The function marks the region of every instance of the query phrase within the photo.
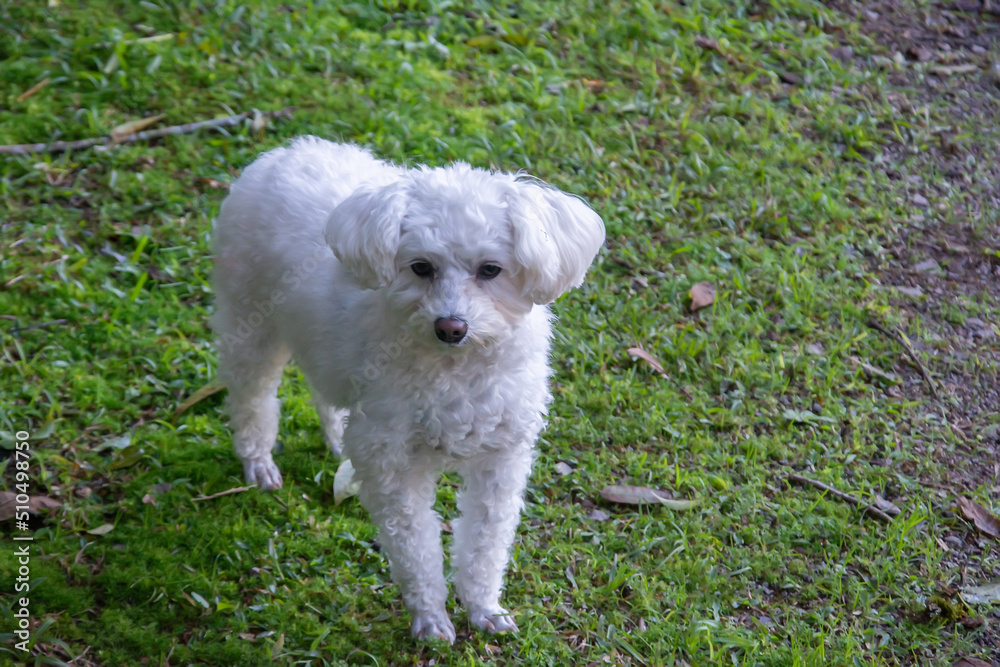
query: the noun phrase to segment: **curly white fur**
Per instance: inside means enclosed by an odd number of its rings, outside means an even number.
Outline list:
[[[310,381],[329,446],[349,456],[362,483],[359,498],[375,521],[395,579],[413,619],[413,635],[454,641],[455,630],[447,614],[439,517],[432,509],[440,470],[458,470],[465,482],[458,501],[461,517],[453,522],[455,585],[473,626],[493,632],[514,631],[517,626],[498,600],[533,456],[550,397],[547,386],[550,316],[547,304],[581,282],[605,237],[601,218],[580,200],[528,178],[476,169],[462,163],[442,168],[404,169],[379,160],[361,148],[306,137],[260,156],[234,184],[215,225],[217,303],[213,325],[219,337],[219,375],[228,388],[235,449],[243,463],[246,479],[264,489],[280,488],[283,479],[271,457],[280,421],[277,391],[284,365],[294,358]],[[439,329],[467,327],[458,341]]]

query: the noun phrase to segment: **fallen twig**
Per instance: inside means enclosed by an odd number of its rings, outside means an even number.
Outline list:
[[[787,478],[789,482],[804,486],[809,485],[825,491],[834,496],[853,504],[874,517],[886,523],[891,523],[893,520],[891,516],[874,506],[866,503],[855,497],[816,480],[804,477],[795,473],[789,474]]]
[[[254,112],[246,112],[237,115],[139,132],[123,138],[117,142],[110,136],[71,141],[60,141],[49,143],[21,144],[17,145],[0,145],[0,154],[8,154],[25,155],[35,153],[52,153],[77,150],[99,146],[128,143],[158,138],[166,136],[189,134],[205,128],[219,128],[237,125],[249,118],[254,118]],[[290,116],[296,107],[288,107],[279,111],[263,113],[263,116],[275,117]]]
[[[67,319],[58,319],[56,320],[37,324],[21,327],[10,328],[6,333],[13,335],[24,331],[47,327],[59,324],[63,324],[67,322]]]
[[[82,653],[74,658],[72,658],[68,664],[72,664],[76,662],[78,660],[82,658],[90,651],[91,648],[92,647],[88,645]]]
[[[992,3],[987,0],[978,2],[940,2],[936,4],[946,11],[953,11],[984,14],[1000,15],[1000,8],[992,6]]]
[[[903,346],[907,354],[917,367],[923,378],[928,385],[935,398],[939,398],[939,391],[936,383],[929,371],[920,359],[906,337],[895,331],[886,329],[876,321],[872,320],[868,322],[868,326],[880,332],[899,343]]]
[[[610,261],[631,271],[636,271],[637,267],[633,264],[624,259],[612,256],[611,255]]]
[[[258,487],[254,484],[243,487],[236,487],[220,492],[211,495],[192,498],[193,503],[213,499],[224,496],[243,492]]]

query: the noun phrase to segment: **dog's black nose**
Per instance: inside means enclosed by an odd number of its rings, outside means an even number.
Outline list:
[[[455,318],[440,318],[435,321],[435,331],[438,339],[445,343],[456,344],[460,342],[465,336],[468,330],[468,326],[465,321]]]

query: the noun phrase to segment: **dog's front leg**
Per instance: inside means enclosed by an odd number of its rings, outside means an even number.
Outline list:
[[[512,617],[499,603],[503,580],[523,503],[522,497],[530,473],[532,456],[529,448],[501,456],[491,454],[467,463],[462,469],[464,487],[457,502],[462,516],[452,522],[454,536],[453,563],[457,567],[456,584],[458,596],[468,611],[471,625],[493,633],[518,630]]]
[[[456,637],[454,627],[446,611],[447,588],[443,573],[443,553],[440,536],[440,517],[433,511],[438,473],[433,467],[413,465],[403,469],[385,469],[385,459],[369,460],[354,463],[361,484],[359,498],[378,527],[381,545],[389,560],[393,578],[401,590],[403,600],[412,617],[412,635],[418,639],[439,638],[453,644]]]

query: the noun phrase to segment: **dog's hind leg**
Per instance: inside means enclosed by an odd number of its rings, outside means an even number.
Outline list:
[[[499,603],[503,580],[523,503],[522,497],[530,473],[532,454],[526,449],[501,456],[488,455],[465,462],[460,470],[464,484],[457,501],[461,516],[452,521],[454,539],[453,544],[452,563],[456,568],[455,582],[458,596],[468,611],[470,623],[477,628],[494,633],[518,630],[512,617]]]
[[[234,432],[234,448],[243,465],[246,481],[250,484],[256,483],[260,489],[269,490],[280,488],[283,482],[281,475],[272,458],[272,451],[277,439],[280,408],[277,392],[283,369],[290,359],[290,354],[286,347],[276,340],[270,332],[258,329],[241,338],[223,328],[220,332],[219,347],[219,377],[229,390],[227,406]]]

